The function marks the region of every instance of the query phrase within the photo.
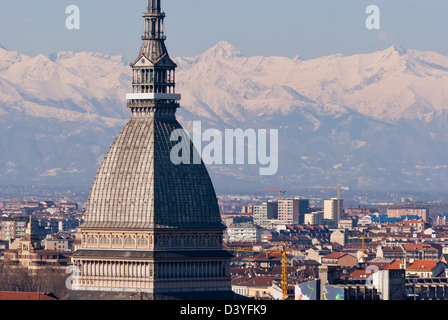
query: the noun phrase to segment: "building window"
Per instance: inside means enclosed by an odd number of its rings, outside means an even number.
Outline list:
[[[135,245],[135,240],[131,237],[127,237],[125,241],[125,244],[128,245]]]
[[[217,245],[217,241],[216,237],[212,236],[209,238],[208,245],[211,246],[215,246]]]
[[[100,243],[100,244],[105,245],[109,245],[110,243],[110,241],[108,237],[104,236],[102,238],[101,236]]]
[[[181,241],[179,237],[177,236],[175,236],[172,241],[172,245],[177,247],[180,246],[181,246]]]
[[[168,238],[165,236],[161,236],[159,239],[159,245],[162,246],[168,246],[169,244]]]
[[[121,238],[118,237],[114,237],[112,243],[114,245],[122,245],[122,241]]]
[[[192,247],[193,245],[193,240],[191,236],[187,236],[184,240],[184,246],[188,247]]]
[[[95,245],[97,244],[97,240],[95,236],[90,236],[88,239],[88,244]]]
[[[138,240],[138,245],[143,246],[147,246],[148,244],[148,240],[144,237],[140,237]]]
[[[201,236],[200,235],[197,239],[197,245],[199,246],[203,246],[205,245],[204,238]]]

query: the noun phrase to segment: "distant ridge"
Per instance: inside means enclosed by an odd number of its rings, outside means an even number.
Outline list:
[[[235,189],[260,191],[260,185],[290,187],[302,185],[347,185],[354,189],[440,191],[447,190],[448,172],[448,92],[448,57],[434,52],[416,50],[394,46],[370,53],[345,56],[339,54],[309,60],[281,57],[246,56],[224,40],[197,57],[177,57],[176,91],[183,95],[178,119],[188,131],[193,121],[202,121],[203,130],[210,128],[221,130],[228,128],[279,129],[279,170],[277,176],[259,177],[259,166],[208,166],[217,189]],[[122,57],[90,52],[65,52],[29,57],[16,52],[1,50],[0,55],[0,180],[18,184],[74,184],[90,186],[100,163],[118,133],[130,115],[125,103],[125,95],[131,88],[131,69]]]

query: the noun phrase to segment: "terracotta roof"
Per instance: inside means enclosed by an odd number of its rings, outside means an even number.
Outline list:
[[[405,250],[433,250],[437,251],[438,250],[434,248],[429,245],[419,244],[403,244],[404,251]]]
[[[394,260],[390,265],[385,268],[387,270],[394,270],[401,269],[400,265],[404,262],[401,260]],[[409,265],[408,263],[407,265]]]
[[[54,297],[44,294],[40,293],[26,292],[0,292],[0,300],[59,300]]]
[[[273,277],[262,276],[258,276],[251,279],[246,282],[247,285],[262,286],[271,286],[274,279]]]
[[[384,270],[385,269],[389,266],[390,266],[390,263],[388,262],[369,262],[369,266],[375,266],[379,268],[380,270]]]
[[[401,247],[395,246],[393,247],[381,247],[381,249],[385,252],[403,252],[403,249]]]
[[[329,254],[325,256],[324,257],[324,258],[337,259],[341,258],[343,256],[347,255],[347,253],[341,252],[334,252]]]
[[[232,279],[231,281],[232,285],[237,285],[244,284],[251,278],[249,277],[242,276],[238,276],[233,278]]]
[[[427,222],[422,220],[411,219],[411,220],[402,221],[403,224],[416,223],[423,224]]]
[[[414,263],[407,267],[406,270],[421,271],[431,271],[437,266],[438,262],[439,261],[431,260],[415,260]]]
[[[365,279],[369,277],[373,274],[373,270],[370,270],[363,269],[359,270],[355,270],[348,275],[349,278],[354,279]],[[345,278],[345,276],[342,276],[342,278]]]

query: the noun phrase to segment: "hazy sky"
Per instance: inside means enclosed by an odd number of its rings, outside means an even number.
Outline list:
[[[268,56],[277,55],[291,57],[299,55],[306,59],[339,53],[346,55],[370,52],[398,44],[406,48],[431,50],[448,55],[448,0],[248,0],[162,0],[166,15],[165,26],[168,39],[167,43],[171,56],[196,56],[220,41],[228,41],[247,56],[260,55]],[[0,44],[9,49],[33,56],[42,53],[47,54],[63,50],[74,51],[92,51],[115,55],[121,55],[132,61],[137,55],[140,48],[143,23],[141,15],[147,5],[145,0],[0,0]],[[80,30],[67,30],[65,23],[68,16],[65,11],[68,5],[77,5],[80,10]],[[365,12],[368,5],[376,5],[380,10],[380,30],[368,30],[364,24],[369,15]]]

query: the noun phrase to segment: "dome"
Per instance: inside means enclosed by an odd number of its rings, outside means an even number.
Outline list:
[[[221,222],[217,198],[210,177],[204,164],[183,164],[177,165],[173,164],[170,158],[171,150],[179,141],[170,141],[172,130],[183,129],[174,116],[170,117],[159,116],[155,113],[132,116],[130,120],[118,136],[106,156],[99,170],[92,186],[86,209],[85,221],[82,226],[86,228],[133,228],[137,229],[156,228],[224,228]],[[188,141],[192,148],[192,142]]]

